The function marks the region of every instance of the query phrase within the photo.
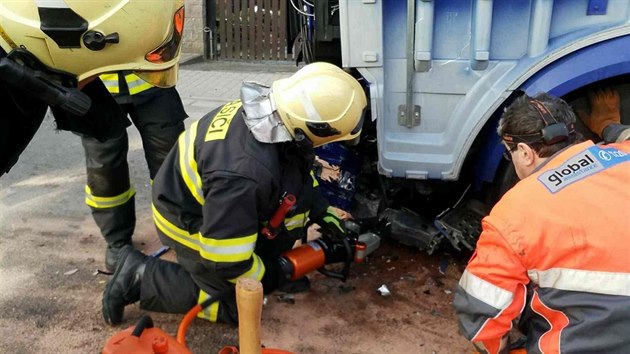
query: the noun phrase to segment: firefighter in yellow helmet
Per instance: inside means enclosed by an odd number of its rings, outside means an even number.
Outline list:
[[[117,268],[103,295],[103,317],[109,324],[122,323],[124,306],[139,300],[142,309],[160,312],[183,313],[209,298],[216,299],[200,316],[211,321],[234,323],[238,320],[233,288],[238,278],[250,277],[261,281],[267,294],[287,282],[278,262],[278,256],[304,237],[308,223],[313,222],[340,233],[345,231],[319,190],[311,170],[314,160],[313,147],[331,142],[355,139],[360,134],[367,102],[363,87],[350,75],[334,65],[323,63],[315,63],[306,66],[289,78],[276,81],[269,87],[246,81],[241,88],[241,98],[212,111],[191,125],[182,135],[167,157],[154,180],[153,191],[154,220],[162,242],[176,250],[178,264],[146,256],[131,247],[126,247],[121,251]],[[297,202],[284,219],[282,231],[270,240],[261,231],[277,210],[284,193],[295,195]],[[308,279],[302,279],[302,285],[308,285]]]
[[[90,134],[103,141],[125,128],[125,116],[99,80],[92,80],[100,73],[122,70],[132,70],[145,80],[161,87],[173,86],[176,81],[177,67],[183,24],[183,0],[156,0],[152,1],[124,0],[83,1],[73,0],[28,0],[18,1],[0,0],[0,102],[3,112],[0,118],[0,176],[8,171],[14,164],[40,125],[48,107],[52,107],[58,128]]]

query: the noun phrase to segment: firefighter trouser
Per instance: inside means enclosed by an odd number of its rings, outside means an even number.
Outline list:
[[[123,130],[119,136],[102,142],[87,136],[82,136],[82,142],[85,152],[87,173],[86,202],[90,207],[95,221],[109,246],[119,247],[130,242],[135,226],[134,189],[131,187],[127,160],[128,146],[127,132]],[[153,179],[163,161],[180,134],[185,129],[183,120],[187,117],[178,94],[174,88],[155,91],[150,98],[144,99],[141,104],[125,104],[121,106],[128,114],[140,133],[151,180]]]
[[[213,322],[218,322],[234,324],[238,324],[238,316],[233,284],[214,276],[214,272],[207,269],[200,269],[198,264],[178,255],[179,264],[149,257],[141,282],[140,307],[145,310],[170,313],[186,313],[195,305],[204,301],[210,297],[217,297],[221,295],[220,300],[213,303],[197,316]]]

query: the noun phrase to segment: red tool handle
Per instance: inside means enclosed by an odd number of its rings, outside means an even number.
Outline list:
[[[296,203],[296,197],[292,194],[286,194],[283,198],[278,208],[272,217],[267,226],[263,228],[262,233],[269,239],[275,238],[284,219],[286,215]]]

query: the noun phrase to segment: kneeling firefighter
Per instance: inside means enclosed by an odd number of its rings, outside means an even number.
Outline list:
[[[145,81],[160,87],[172,87],[176,81],[184,6],[184,0],[139,1],[107,0],[92,2],[73,0],[42,1],[38,0],[12,1],[0,0],[0,103],[2,110],[0,117],[0,176],[9,171],[41,125],[48,107],[52,110],[58,128],[89,135],[103,141],[120,134],[128,124],[125,114],[117,104],[97,76],[101,73],[122,70],[132,70]]]
[[[112,325],[122,322],[125,306],[139,300],[142,309],[159,312],[183,313],[210,298],[218,299],[197,316],[214,322],[237,323],[238,317],[233,287],[239,278],[248,277],[261,281],[265,292],[269,293],[288,282],[280,262],[280,255],[306,236],[306,228],[313,222],[340,234],[346,233],[343,226],[318,190],[318,184],[311,171],[315,157],[313,148],[330,142],[357,139],[360,134],[367,102],[363,87],[350,75],[334,65],[323,63],[315,63],[305,66],[289,78],[276,81],[269,87],[246,81],[241,88],[241,99],[229,103],[207,114],[183,133],[161,166],[153,184],[153,204],[154,220],[162,242],[176,250],[178,264],[147,256],[129,246],[122,249],[115,273],[105,288],[102,302],[104,319]],[[283,197],[289,195],[294,196],[294,205],[285,215],[279,232],[265,232]]]

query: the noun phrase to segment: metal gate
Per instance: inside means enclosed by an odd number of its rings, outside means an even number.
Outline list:
[[[216,17],[218,28],[216,41],[218,56],[221,59],[264,60],[291,60],[287,56],[287,0],[216,0]]]

